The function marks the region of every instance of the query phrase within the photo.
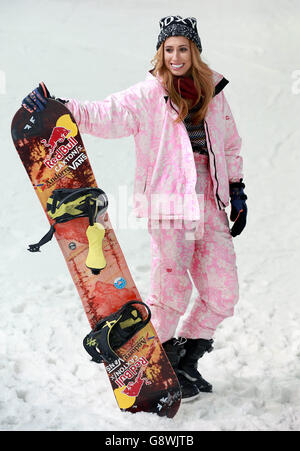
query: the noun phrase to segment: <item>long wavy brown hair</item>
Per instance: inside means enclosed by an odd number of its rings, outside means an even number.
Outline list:
[[[192,114],[192,120],[194,124],[198,124],[204,119],[210,102],[214,94],[213,72],[209,67],[201,58],[199,50],[193,41],[189,40],[192,62],[192,67],[187,75],[192,77],[196,88],[198,92],[198,98],[196,103],[200,105],[200,109]],[[159,75],[165,88],[169,95],[172,103],[178,106],[178,116],[175,122],[183,121],[187,115],[192,105],[192,101],[188,99],[184,99],[176,90],[173,83],[173,76],[172,74],[165,65],[164,58],[164,42],[158,50],[151,63],[155,66],[151,72],[154,76]]]

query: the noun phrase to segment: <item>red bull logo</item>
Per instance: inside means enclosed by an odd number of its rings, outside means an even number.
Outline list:
[[[137,361],[127,368],[125,372],[115,380],[116,384],[122,389],[122,393],[130,396],[137,397],[144,383],[148,384],[150,383],[146,377],[143,377],[143,374],[148,363],[147,359],[141,356]],[[129,379],[134,379],[134,381],[130,381],[124,388],[124,381]]]
[[[75,138],[79,132],[76,124],[69,114],[64,114],[57,119],[56,124],[53,128],[50,136],[48,140],[44,139],[41,142],[49,152],[48,157],[44,160],[44,164],[50,169],[54,168],[56,172],[64,170],[66,165],[68,165],[72,160],[72,164],[68,166],[75,171],[87,158],[84,152],[84,148]]]
[[[127,409],[133,406],[143,387],[152,383],[144,374],[149,363],[145,357],[140,357],[134,356],[129,366],[121,366],[114,372],[118,374],[117,378],[113,377],[111,380],[116,383],[117,387],[114,391],[118,404],[121,409]],[[116,374],[112,375],[116,377]]]
[[[50,152],[49,157],[51,158],[57,147],[58,143],[63,143],[66,139],[67,135],[71,132],[67,129],[65,127],[57,126],[53,128],[51,135],[48,141],[44,140],[46,139],[41,140],[42,144],[43,144],[48,148],[50,148]]]
[[[143,374],[145,369],[141,368],[138,373],[137,377],[134,381],[130,381],[127,385],[122,391],[122,393],[128,396],[133,397],[137,397],[139,394],[144,383],[148,385],[152,383],[145,377],[143,377]]]
[[[63,127],[55,127],[52,132],[51,136],[48,142],[46,140],[42,140],[42,143],[47,147],[51,147],[50,157],[44,161],[44,164],[50,169],[57,165],[61,159],[62,160],[77,144],[78,146],[78,141],[74,137],[70,137],[67,141],[68,141],[66,145],[62,145],[56,149],[58,143],[66,141],[66,136],[68,135],[69,131]],[[55,155],[52,159],[51,157],[55,150]]]

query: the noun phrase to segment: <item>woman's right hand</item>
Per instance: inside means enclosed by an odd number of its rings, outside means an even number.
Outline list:
[[[35,112],[39,112],[44,110],[47,104],[49,98],[51,97],[49,92],[46,86],[42,81],[36,89],[35,89],[23,99],[22,104],[22,105],[25,109],[31,113]]]

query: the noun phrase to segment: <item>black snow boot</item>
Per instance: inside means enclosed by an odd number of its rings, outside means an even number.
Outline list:
[[[173,338],[164,343],[163,342],[163,347],[172,366],[176,374],[180,384],[182,395],[182,401],[189,401],[193,400],[200,395],[200,392],[196,385],[188,380],[178,369],[179,364],[180,360],[185,353],[184,345],[187,339],[179,339]]]
[[[185,352],[184,356],[180,360],[178,368],[178,372],[187,379],[193,384],[195,384],[200,392],[212,392],[212,385],[204,379],[198,371],[197,366],[198,361],[206,352],[210,353],[213,349],[213,340],[199,339],[186,339],[186,343],[184,344]]]

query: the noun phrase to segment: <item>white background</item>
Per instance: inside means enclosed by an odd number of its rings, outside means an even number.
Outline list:
[[[299,124],[300,86],[299,77],[300,5],[298,0],[216,0],[204,1],[128,0],[60,1],[0,0],[0,89],[1,197],[0,220],[1,253],[0,268],[0,430],[153,430],[157,431],[226,430],[300,430],[300,399],[299,198]],[[203,394],[199,400],[183,406],[174,420],[161,419],[154,415],[121,413],[118,409],[103,368],[91,363],[81,344],[89,326],[81,304],[55,240],[38,254],[30,254],[26,249],[28,244],[39,240],[48,229],[48,224],[15,150],[10,135],[11,121],[23,98],[43,80],[53,95],[84,100],[100,100],[145,78],[155,52],[160,18],[171,14],[196,17],[203,47],[203,59],[214,69],[230,80],[226,93],[242,137],[246,188],[249,212],[247,228],[235,241],[240,281],[240,299],[235,315],[220,326],[215,337],[215,351],[201,359],[199,370],[214,386],[214,394]],[[83,136],[99,184],[117,203],[124,186],[128,191],[128,215],[132,217],[131,200],[135,159],[133,139],[105,140]],[[131,228],[122,227],[116,216],[114,222],[121,245],[143,299],[147,297],[150,275],[150,248],[145,222],[130,221]]]

